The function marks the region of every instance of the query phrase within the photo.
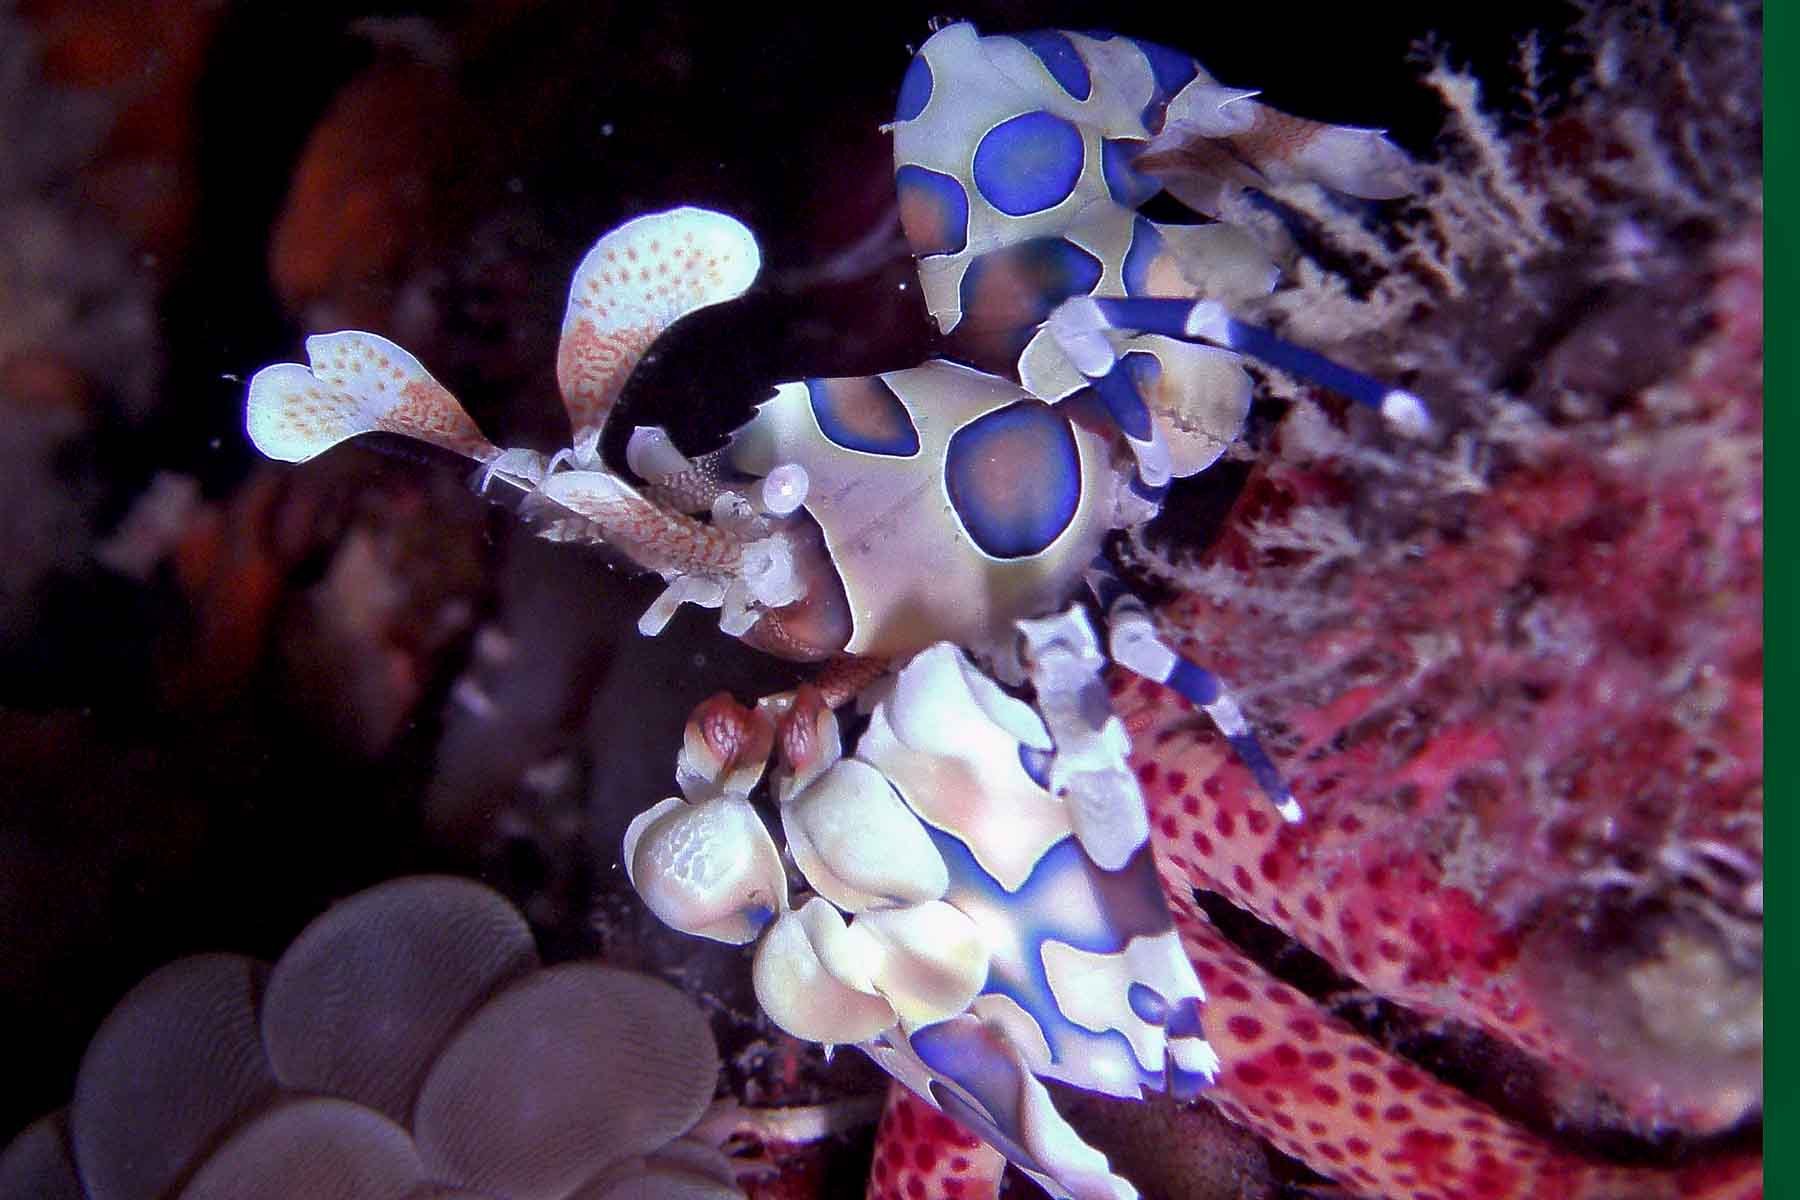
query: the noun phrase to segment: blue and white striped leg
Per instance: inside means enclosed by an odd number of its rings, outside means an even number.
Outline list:
[[[1108,651],[1113,661],[1140,675],[1171,688],[1207,713],[1284,820],[1298,824],[1304,814],[1282,775],[1247,722],[1235,700],[1217,675],[1188,659],[1169,646],[1157,632],[1147,607],[1126,587],[1104,558],[1095,560],[1087,572],[1087,580],[1105,612],[1109,635]]]
[[[1389,424],[1408,436],[1425,437],[1433,428],[1429,412],[1420,397],[1352,369],[1280,337],[1265,328],[1236,320],[1218,302],[1152,298],[1111,298],[1081,297],[1064,302],[1050,317],[1049,325],[1061,346],[1084,376],[1091,378],[1118,420],[1108,389],[1129,388],[1136,393],[1105,333],[1111,331],[1133,335],[1146,333],[1220,346],[1257,359],[1379,411]]]
[[[1172,473],[1170,453],[1165,440],[1131,376],[1106,335],[1104,323],[1097,323],[1085,310],[1073,309],[1073,300],[1059,307],[1049,319],[1048,328],[1069,360],[1093,385],[1094,391],[1125,438],[1138,464],[1134,486],[1141,495],[1159,497],[1168,485]]]

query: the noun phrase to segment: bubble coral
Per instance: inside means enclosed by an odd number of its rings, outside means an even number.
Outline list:
[[[272,967],[238,955],[212,954],[183,958],[150,974],[106,1018],[81,1061],[71,1106],[28,1127],[0,1156],[0,1197],[65,1196],[85,1200],[222,1199],[302,1195],[347,1200],[480,1196],[511,1200],[624,1200],[648,1196],[719,1200],[739,1196],[730,1162],[715,1147],[686,1137],[709,1107],[718,1071],[718,1054],[704,1016],[673,987],[644,976],[591,962],[541,967],[528,926],[510,903],[480,884],[447,877],[411,877],[379,885],[338,904],[307,927]]]

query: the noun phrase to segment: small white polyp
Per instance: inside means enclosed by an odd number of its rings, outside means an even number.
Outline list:
[[[1433,424],[1429,411],[1421,399],[1413,393],[1400,389],[1392,389],[1383,396],[1381,410],[1384,419],[1401,433],[1416,438],[1428,436],[1432,430]]]
[[[655,637],[664,629],[682,603],[693,603],[701,607],[718,608],[724,603],[726,587],[715,580],[694,576],[677,576],[639,619],[638,631],[645,636]]]
[[[678,451],[666,430],[658,426],[640,426],[633,430],[628,441],[626,452],[627,463],[631,470],[643,479],[654,481],[681,474],[692,467],[692,462]]]
[[[786,463],[776,467],[761,481],[758,496],[759,507],[770,516],[785,516],[799,508],[804,502],[809,492],[810,480],[805,468],[797,463]]]
[[[741,560],[743,577],[757,603],[770,608],[777,608],[799,601],[807,592],[796,568],[791,546],[786,537],[774,535],[748,544],[744,547]]]

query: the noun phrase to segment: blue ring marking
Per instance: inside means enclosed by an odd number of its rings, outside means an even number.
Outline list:
[[[1169,687],[1198,706],[1204,707],[1216,703],[1222,691],[1219,679],[1214,673],[1195,664],[1183,657],[1178,657],[1165,682]]]
[[[1127,1001],[1134,1014],[1148,1024],[1162,1026],[1170,1014],[1170,1006],[1166,998],[1154,989],[1135,981],[1127,987]]]
[[[1021,1078],[1026,1068],[1009,1054],[1003,1046],[972,1014],[952,1018],[916,1029],[908,1039],[915,1055],[940,1079],[933,1081],[933,1097],[942,1108],[946,1099],[959,1108],[971,1106],[1004,1138],[996,1148],[1023,1151],[1022,1093]],[[1023,1164],[1036,1167],[1036,1160],[1026,1152]],[[953,1088],[942,1087],[940,1080],[952,1084]]]
[[[1390,390],[1389,385],[1278,336],[1264,328],[1228,318],[1226,324],[1231,348],[1287,371],[1306,381],[1326,387],[1358,403],[1380,410]]]
[[[1170,1036],[1204,1038],[1202,1002],[1188,997],[1178,1003],[1165,1025]]]
[[[1134,383],[1130,371],[1116,358],[1107,373],[1094,381],[1094,388],[1105,403],[1109,414],[1114,422],[1128,438],[1137,443],[1148,443],[1153,437],[1152,419],[1147,406]]]
[[[1046,111],[1032,111],[1010,118],[988,130],[977,145],[973,159],[973,177],[977,190],[989,203],[1006,215],[1022,216],[1047,210],[1067,199],[1075,190],[1085,166],[1085,149],[1082,134],[1071,122]]]
[[[934,84],[931,68],[923,54],[916,54],[904,74],[897,99],[895,115],[896,122],[909,121],[919,116],[926,106],[931,96]]]
[[[1145,148],[1147,144],[1138,139],[1103,138],[1101,145],[1102,174],[1109,193],[1114,202],[1126,207],[1135,209],[1146,202],[1161,190],[1161,184],[1152,177],[1135,169],[1132,164]]]
[[[1152,264],[1166,247],[1165,240],[1155,223],[1140,216],[1134,218],[1131,242],[1123,261],[1122,276],[1127,295],[1136,297],[1148,294],[1148,278]]]
[[[976,257],[965,272],[960,289],[963,311],[977,329],[1014,329],[1033,332],[1059,303],[1071,297],[1090,294],[1105,273],[1100,258],[1065,238],[1038,238],[1003,247]]]
[[[885,380],[876,376],[805,380],[814,417],[822,434],[835,444],[854,451],[894,457],[911,457],[920,451],[920,439],[906,406]]]
[[[1140,39],[1130,39],[1144,55],[1151,69],[1157,94],[1165,100],[1176,94],[1199,74],[1199,64],[1192,56],[1182,51]]]
[[[1291,796],[1284,779],[1253,732],[1227,738],[1228,742],[1266,796],[1278,806]]]
[[[1178,340],[1203,344],[1212,344],[1207,340],[1186,334],[1186,323],[1195,306],[1195,300],[1147,297],[1138,298],[1097,297],[1101,314],[1112,328],[1128,332],[1158,334]],[[1238,347],[1234,337],[1232,348]]]
[[[896,169],[895,177],[900,217],[904,233],[914,255],[919,258],[959,252],[967,246],[969,208],[967,196],[960,182],[951,176],[912,164],[903,164]]]
[[[1201,1002],[1192,998],[1184,998],[1175,1007],[1165,1025],[1167,1035],[1170,1039],[1189,1038],[1205,1041]],[[1202,1072],[1186,1070],[1177,1066],[1171,1057],[1169,1065],[1169,1094],[1177,1100],[1192,1099],[1213,1083],[1213,1079]]]
[[[1131,39],[1145,57],[1152,72],[1154,87],[1151,99],[1139,117],[1146,130],[1152,133],[1160,132],[1168,101],[1199,74],[1199,66],[1196,60],[1183,52],[1153,43],[1135,39]]]
[[[1130,381],[1132,391],[1145,410],[1145,421],[1152,420],[1148,397],[1154,396],[1158,390],[1163,370],[1161,362],[1151,352],[1134,350],[1124,355],[1116,364],[1115,373],[1120,372]],[[1139,441],[1148,442],[1150,438],[1147,429],[1144,433],[1134,435]],[[1105,388],[1095,388],[1104,396]],[[1114,413],[1109,404],[1109,413]]]
[[[1183,1102],[1195,1099],[1215,1082],[1213,1077],[1197,1071],[1190,1071],[1180,1067],[1171,1059],[1168,1070],[1168,1093],[1172,1099]]]
[[[1049,773],[1053,752],[1032,747],[1024,743],[1019,743],[1018,756],[1021,767],[1029,778],[1041,789],[1049,791]]]
[[[1087,66],[1074,45],[1063,32],[1055,30],[1041,30],[1013,35],[1016,40],[1022,43],[1036,55],[1063,90],[1077,101],[1086,101],[1091,95],[1091,79]]]
[[[1083,486],[1079,449],[1068,419],[1038,399],[1021,399],[970,421],[951,435],[945,453],[944,479],[950,502],[965,531],[983,553],[999,559],[1021,559],[1044,552],[1069,526],[1080,508]]]
[[[1167,482],[1154,487],[1144,484],[1140,476],[1134,473],[1128,485],[1133,493],[1141,499],[1155,506],[1160,506],[1165,499],[1170,486]]]
[[[1163,368],[1156,356],[1148,351],[1134,350],[1124,355],[1121,360],[1135,386],[1141,395],[1148,395],[1156,391],[1160,383]]]

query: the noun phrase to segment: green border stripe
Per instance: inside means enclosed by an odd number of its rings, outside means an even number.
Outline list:
[[[1800,1197],[1800,1132],[1794,1117],[1800,1110],[1800,1038],[1779,1014],[1795,1011],[1800,925],[1793,902],[1791,866],[1796,862],[1795,814],[1779,782],[1795,780],[1800,737],[1790,691],[1799,675],[1793,617],[1800,605],[1794,533],[1800,483],[1796,478],[1796,402],[1800,400],[1800,328],[1795,305],[1800,289],[1800,221],[1796,221],[1797,173],[1796,116],[1800,116],[1800,40],[1794,0],[1777,0],[1765,13],[1765,391],[1766,516],[1765,671],[1767,688],[1765,834],[1766,890],[1767,957],[1765,1011],[1775,1019],[1765,1021],[1765,1196]]]

